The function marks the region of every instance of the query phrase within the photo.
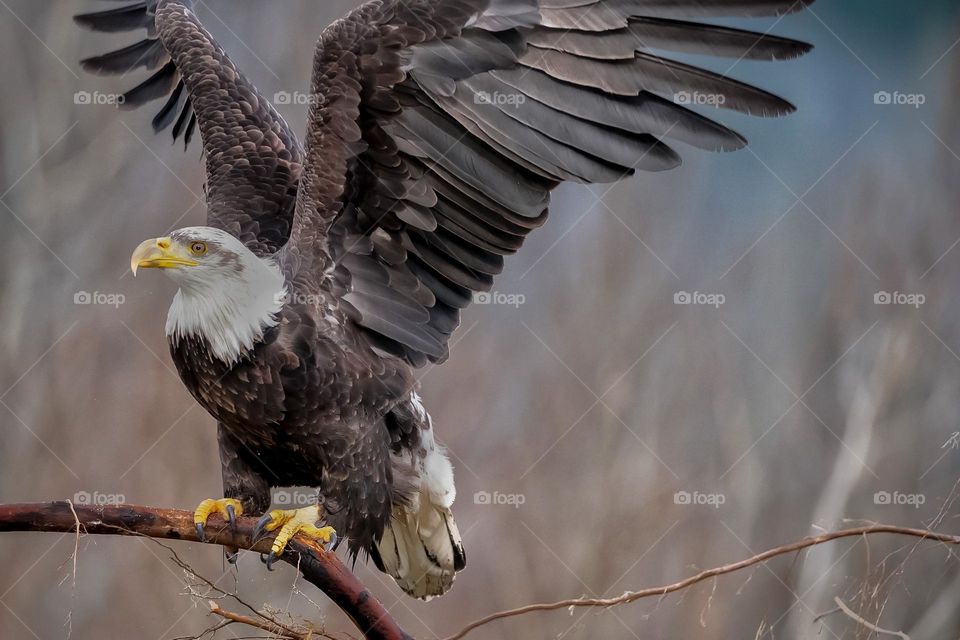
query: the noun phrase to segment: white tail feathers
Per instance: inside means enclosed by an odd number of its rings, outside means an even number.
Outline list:
[[[426,495],[420,494],[419,508],[415,511],[408,507],[396,507],[391,521],[378,545],[380,568],[393,577],[400,587],[411,596],[426,600],[432,597],[441,595],[451,588],[456,572],[465,566],[465,556],[459,532],[450,510],[429,501]]]
[[[420,430],[420,447],[395,455],[394,462],[398,470],[410,472],[419,480],[419,486],[404,504],[395,504],[390,522],[372,555],[379,569],[392,576],[401,588],[409,595],[426,600],[450,590],[456,573],[465,567],[465,555],[460,535],[451,511],[456,495],[452,466],[443,449],[434,440],[431,422],[417,394],[411,393],[409,409]]]
[[[422,413],[422,420],[429,426],[421,432],[424,455],[415,461],[407,457],[406,466],[413,462],[420,482],[419,490],[415,491],[407,504],[398,504],[394,508],[391,520],[378,544],[375,559],[379,568],[393,577],[403,590],[414,597],[425,599],[444,594],[451,587],[456,573],[465,566],[465,556],[461,538],[451,510],[456,494],[452,467],[443,448],[434,442],[428,416],[419,403],[419,398],[414,396],[415,407]]]

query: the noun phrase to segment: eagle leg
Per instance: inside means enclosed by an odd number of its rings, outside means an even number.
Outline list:
[[[315,504],[304,508],[288,510],[273,510],[264,515],[258,522],[254,531],[254,539],[258,538],[266,532],[270,532],[279,529],[271,548],[271,552],[263,559],[268,569],[272,571],[272,565],[283,552],[288,542],[298,533],[322,542],[328,550],[336,542],[337,536],[333,526],[315,526],[322,518],[319,505]]]
[[[243,507],[239,500],[231,498],[223,498],[221,499],[206,499],[202,501],[194,511],[194,520],[198,537],[201,541],[205,541],[205,526],[210,515],[217,513],[230,523],[230,527],[235,526],[237,516],[243,514]]]

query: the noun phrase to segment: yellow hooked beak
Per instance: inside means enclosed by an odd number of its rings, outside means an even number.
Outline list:
[[[139,268],[169,268],[189,266],[196,266],[200,263],[187,256],[184,248],[169,237],[162,237],[144,241],[136,248],[131,257],[130,267],[135,277]]]

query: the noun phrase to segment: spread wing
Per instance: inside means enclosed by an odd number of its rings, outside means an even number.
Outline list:
[[[146,80],[124,94],[119,107],[130,110],[157,99],[166,99],[152,123],[155,132],[173,126],[173,135],[189,142],[194,129],[199,126],[206,166],[207,224],[233,233],[258,255],[272,254],[286,242],[290,231],[298,181],[302,165],[302,149],[296,137],[270,103],[248,82],[191,12],[193,0],[147,0],[113,9],[75,16],[75,22],[97,31],[112,32],[145,29],[147,37],[129,46],[80,62],[87,71],[103,74],[125,74],[141,67],[153,72]]]
[[[364,5],[323,32],[316,54],[307,153],[291,240],[282,254],[286,267],[306,286],[331,286],[353,321],[378,347],[417,366],[446,359],[448,340],[474,293],[489,290],[507,255],[517,252],[527,234],[545,222],[550,191],[561,181],[614,182],[638,170],[655,171],[674,168],[681,160],[667,142],[677,141],[708,150],[737,149],[746,143],[738,134],[678,104],[673,97],[766,117],[792,112],[791,104],[765,91],[662,55],[661,51],[768,60],[792,58],[809,51],[809,45],[784,38],[684,20],[728,16],[773,16],[801,9],[813,0],[380,0]]]

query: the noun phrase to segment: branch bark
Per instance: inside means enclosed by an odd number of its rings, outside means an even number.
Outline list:
[[[74,504],[64,501],[56,502],[0,505],[0,531],[37,531],[118,535],[146,535],[154,538],[199,542],[190,511],[130,505],[103,506]],[[333,553],[327,553],[321,546],[302,536],[296,536],[288,545],[282,559],[300,570],[304,578],[321,590],[350,617],[367,640],[413,640],[396,623],[382,605]],[[215,514],[208,523],[205,543],[231,546],[267,554],[270,550],[271,539],[254,540],[252,535],[257,519],[248,517],[238,518],[236,527],[232,528]]]

